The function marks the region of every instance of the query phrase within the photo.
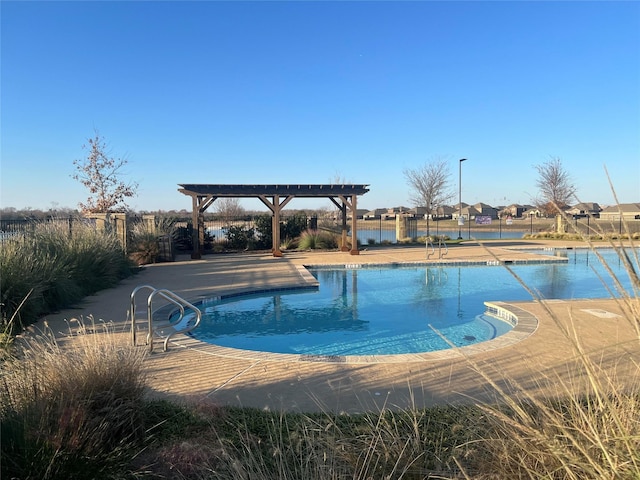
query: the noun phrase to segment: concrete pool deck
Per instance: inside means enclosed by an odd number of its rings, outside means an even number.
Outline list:
[[[186,336],[177,336],[165,353],[158,344],[145,361],[150,396],[188,402],[205,402],[279,410],[357,412],[385,407],[426,406],[493,399],[496,385],[510,391],[514,388],[550,395],[560,379],[580,385],[580,373],[573,365],[578,355],[571,338],[579,338],[582,347],[604,372],[615,368],[616,376],[637,382],[640,347],[638,332],[625,315],[620,304],[612,299],[554,300],[541,304],[533,302],[512,302],[499,306],[517,314],[524,330],[509,341],[500,338],[462,349],[413,355],[328,359],[235,350],[202,343]],[[425,247],[388,246],[363,249],[358,256],[340,252],[289,252],[279,259],[265,253],[210,255],[201,260],[187,260],[146,266],[136,275],[109,289],[87,298],[82,304],[43,319],[64,345],[74,342],[72,318],[92,318],[113,324],[123,341],[130,341],[128,314],[130,294],[136,286],[146,284],[171,290],[189,301],[236,292],[274,289],[300,285],[313,279],[303,273],[305,265],[350,265],[408,263],[425,263]],[[585,245],[579,242],[509,241],[485,241],[486,248],[470,241],[451,248],[444,259],[430,258],[434,264],[447,263],[527,262],[541,259],[528,248],[579,248]],[[499,296],[485,301],[501,302]],[[35,329],[44,329],[41,321]]]

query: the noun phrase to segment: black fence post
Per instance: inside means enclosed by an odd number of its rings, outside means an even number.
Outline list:
[[[530,214],[530,232],[532,236],[533,234],[533,215]]]

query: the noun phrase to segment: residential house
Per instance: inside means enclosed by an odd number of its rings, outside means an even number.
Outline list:
[[[457,219],[460,215],[459,207],[461,207],[464,212],[464,209],[469,207],[469,204],[463,202],[459,205],[455,205],[454,209],[452,212],[451,218],[453,219]]]
[[[537,217],[544,217],[544,213],[539,208],[532,206],[526,206],[528,207],[522,214],[522,216],[528,218],[532,216]]]
[[[371,210],[365,213],[364,217],[364,220],[367,220],[380,219],[384,217],[382,216],[386,217],[387,212],[387,208],[376,208],[378,209]]]
[[[587,216],[598,217],[602,209],[597,203],[580,203],[566,210],[565,213],[574,217],[575,218],[585,217]]]
[[[387,209],[387,214],[392,217],[393,217],[397,214],[408,213],[410,209],[406,207],[402,206],[397,206],[399,207],[394,207]]]
[[[640,203],[627,203],[625,204],[614,205],[605,208],[600,211],[600,218],[604,220],[617,221],[640,220]]]
[[[498,213],[500,218],[505,218],[510,216],[516,218],[522,217],[524,211],[527,210],[527,207],[517,204],[513,204],[511,205],[500,209]]]
[[[438,206],[433,213],[432,218],[440,220],[448,219],[452,219],[454,214],[458,209],[450,206],[444,205],[442,206]],[[462,204],[465,205],[467,204]]]
[[[471,220],[476,218],[474,217],[481,215],[481,211],[480,211],[473,206],[467,206],[462,208],[461,215],[467,220]],[[460,215],[460,211],[458,209],[453,215],[453,219],[458,219]]]
[[[364,217],[368,212],[368,210],[364,209],[356,209],[356,219],[363,219]],[[351,210],[348,210],[347,215],[347,219],[351,219],[352,218],[352,214]]]
[[[472,206],[479,212],[478,215],[491,217],[493,219],[498,219],[498,210],[490,205],[480,202]]]
[[[425,218],[425,217],[429,212],[427,207],[415,207],[410,209],[407,213],[411,214],[414,218]]]

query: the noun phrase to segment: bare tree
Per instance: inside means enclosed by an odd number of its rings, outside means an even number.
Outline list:
[[[432,214],[432,209],[445,204],[449,202],[454,195],[450,188],[450,170],[449,163],[445,160],[440,158],[436,158],[415,169],[406,168],[403,172],[411,191],[409,200],[416,206],[422,206],[426,207],[429,214]]]
[[[125,199],[136,195],[138,184],[134,182],[127,183],[121,179],[122,175],[121,169],[128,163],[127,158],[117,158],[110,156],[105,141],[96,130],[95,136],[88,139],[88,143],[81,148],[88,150],[87,158],[72,161],[77,171],[72,178],[78,181],[88,189],[91,194],[85,203],[80,202],[79,206],[83,212],[100,213],[107,213],[128,208],[126,204]]]
[[[215,211],[218,215],[222,217],[225,222],[228,222],[232,220],[240,217],[244,215],[246,211],[240,204],[240,199],[231,197],[224,197],[217,199],[214,203]]]
[[[551,157],[548,161],[535,166],[538,173],[538,177],[536,184],[539,191],[538,198],[536,201],[537,206],[549,210],[553,210],[553,213],[557,213],[567,207],[575,197],[576,189],[568,172],[563,168],[561,160],[556,157]]]

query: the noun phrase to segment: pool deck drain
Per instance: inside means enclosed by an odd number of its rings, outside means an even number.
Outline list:
[[[584,349],[596,358],[601,369],[616,368],[617,376],[635,373],[640,362],[640,346],[637,333],[613,299],[599,299],[547,302],[545,307],[533,302],[500,302],[500,298],[486,298],[487,302],[505,315],[518,317],[518,326],[508,334],[489,341],[457,349],[417,354],[331,357],[276,354],[231,349],[203,343],[188,337],[177,337],[168,352],[156,351],[145,360],[149,396],[188,402],[212,402],[216,404],[246,406],[276,410],[358,412],[366,410],[491,400],[495,394],[483,374],[504,389],[514,385],[545,395],[545,378],[579,380],[575,369],[567,368],[575,359],[571,338],[565,333],[575,331]],[[289,288],[313,282],[313,277],[305,272],[304,265],[360,265],[422,263],[426,256],[424,247],[394,247],[370,248],[355,256],[339,252],[291,252],[278,259],[266,254],[210,255],[201,260],[190,260],[152,265],[115,287],[88,298],[77,307],[44,318],[63,346],[74,341],[69,334],[69,319],[92,316],[98,320],[112,323],[125,342],[129,340],[127,316],[130,292],[138,285],[147,284],[171,290],[189,301],[250,291]],[[524,263],[545,260],[528,249],[583,247],[579,242],[500,241],[486,243],[492,254],[474,243],[450,248],[445,262],[435,259],[433,265],[487,262],[494,261]],[[603,320],[592,312],[608,312]],[[44,329],[42,321],[35,329]]]

